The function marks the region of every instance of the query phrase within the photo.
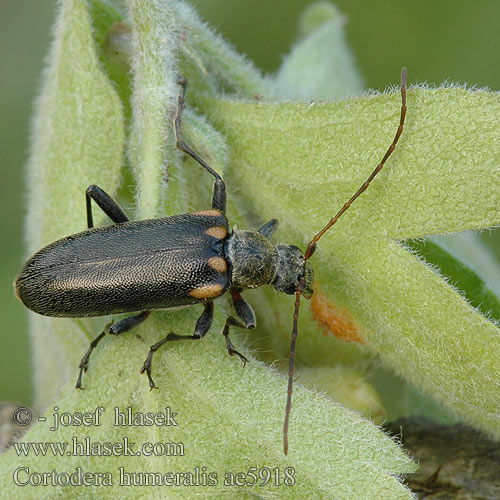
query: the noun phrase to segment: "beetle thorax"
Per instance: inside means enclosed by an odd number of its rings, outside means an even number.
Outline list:
[[[270,283],[274,280],[276,273],[276,249],[266,237],[256,231],[246,230],[234,230],[232,234],[228,239],[226,245],[226,256],[231,265],[231,275],[232,285],[237,288],[255,288]]]

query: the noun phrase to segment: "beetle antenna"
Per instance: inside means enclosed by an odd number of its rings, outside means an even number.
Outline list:
[[[402,101],[400,118],[400,122],[393,141],[380,162],[371,174],[358,190],[333,218],[324,226],[322,230],[315,235],[308,245],[305,254],[305,259],[308,260],[312,255],[316,249],[316,245],[319,240],[338,220],[350,207],[355,200],[368,188],[370,184],[377,174],[381,171],[387,160],[394,150],[403,130],[404,122],[406,114],[406,90],[407,70],[403,66],[401,74],[401,93]]]
[[[367,189],[374,178],[381,171],[387,160],[394,150],[403,130],[404,122],[406,114],[406,92],[407,70],[403,66],[401,74],[401,93],[402,101],[400,117],[400,122],[394,138],[391,144],[380,162],[371,174],[358,190],[334,217],[314,237],[308,244],[304,257],[306,261],[313,255],[318,241],[338,220],[349,208],[354,201]],[[289,420],[293,387],[293,382],[295,347],[296,341],[298,334],[298,321],[301,292],[305,283],[303,277],[297,285],[292,334],[289,358],[288,388],[283,431],[283,438],[284,454],[288,454],[288,434]]]
[[[284,454],[287,455],[288,451],[288,436],[289,416],[290,414],[293,386],[294,358],[295,354],[295,345],[298,333],[298,321],[301,291],[305,281],[301,279],[297,288],[296,293],[295,306],[293,318],[293,325],[291,342],[289,360],[289,370],[288,385],[287,400],[285,412],[285,417],[283,429],[283,438]]]

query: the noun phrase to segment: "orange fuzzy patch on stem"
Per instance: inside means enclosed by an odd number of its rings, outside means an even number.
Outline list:
[[[353,319],[345,309],[341,310],[329,301],[325,294],[324,295],[316,284],[311,302],[312,317],[316,320],[323,331],[328,334],[332,333],[341,340],[351,342],[366,343],[363,337],[363,330]]]

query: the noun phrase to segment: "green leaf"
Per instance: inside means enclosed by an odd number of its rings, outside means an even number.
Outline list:
[[[303,386],[322,393],[346,407],[355,410],[363,416],[372,420],[375,424],[379,425],[386,421],[386,413],[379,396],[371,384],[367,382],[365,373],[359,370],[355,367],[348,367],[342,363],[335,366],[317,366],[302,368],[295,371],[297,382]]]
[[[329,301],[356,321],[361,338],[381,357],[383,362],[472,425],[496,437],[500,436],[499,408],[500,378],[500,337],[498,328],[480,314],[433,270],[427,267],[393,240],[424,235],[497,225],[500,220],[500,181],[498,116],[500,112],[499,93],[458,88],[409,90],[407,123],[397,150],[373,185],[321,242],[314,257],[317,279]],[[281,219],[288,241],[307,242],[345,202],[367,177],[389,144],[398,122],[399,96],[385,94],[316,105],[251,103],[238,101],[206,101],[206,108],[214,121],[227,136],[233,152],[231,168],[227,175],[231,186],[252,185],[252,191],[235,191],[232,195],[265,218],[275,216]],[[316,337],[318,352],[322,349],[322,339]]]
[[[345,19],[332,3],[322,1],[310,5],[301,16],[300,25],[301,37],[284,60],[275,77],[272,95],[279,99],[301,100],[310,101],[315,99],[329,100],[360,94],[363,89],[362,80],[350,50],[345,41],[344,30]]]
[[[229,88],[236,94],[248,97],[262,95],[266,96],[270,94],[271,86],[270,81],[263,77],[253,63],[240,54],[208,25],[200,19],[197,13],[189,4],[182,2],[177,2],[174,14],[176,28],[180,34],[181,44],[181,50],[185,60],[179,62],[184,72],[183,74],[199,91],[220,94]]]
[[[91,17],[93,31],[97,49],[97,54],[103,70],[114,85],[121,99],[124,109],[124,113],[128,120],[130,114],[130,107],[129,103],[131,91],[129,78],[131,51],[130,29],[123,21],[121,13],[116,10],[115,7],[106,0],[91,0],[89,3],[89,13]]]
[[[282,455],[282,426],[287,380],[255,359],[244,370],[239,361],[228,357],[222,336],[212,335],[201,343],[179,343],[162,349],[154,358],[153,374],[160,389],[149,393],[146,379],[138,373],[151,345],[161,339],[170,328],[180,333],[191,332],[200,311],[196,307],[181,311],[155,312],[148,322],[122,338],[105,337],[94,354],[83,382],[86,391],[73,390],[79,358],[108,318],[100,321],[36,318],[32,323],[36,344],[38,399],[41,407],[53,402],[46,415],[49,421],[53,406],[67,413],[105,408],[107,417],[100,426],[60,427],[56,432],[40,421],[24,438],[25,442],[71,443],[71,437],[90,438],[94,443],[122,442],[124,437],[135,443],[177,442],[185,446],[184,456],[112,456],[18,456],[13,449],[0,460],[1,495],[15,499],[21,490],[11,481],[17,467],[29,467],[31,472],[48,471],[71,473],[81,466],[84,472],[111,472],[116,486],[49,486],[43,491],[52,497],[77,498],[88,495],[103,498],[151,496],[151,487],[119,486],[119,468],[138,473],[194,472],[196,466],[217,472],[220,482],[216,489],[176,486],[160,491],[186,498],[206,496],[209,490],[228,498],[301,498],[335,496],[339,498],[411,498],[411,494],[396,478],[416,468],[409,458],[380,430],[356,414],[302,388],[296,387],[290,430],[290,456]],[[97,182],[112,194],[116,189],[121,166],[124,127],[120,103],[111,83],[101,72],[84,2],[67,1],[62,6],[35,129],[30,182],[35,203],[30,210],[31,245],[34,249],[53,238],[85,228],[82,186]],[[205,67],[212,68],[229,55],[212,89],[223,83],[246,94],[266,83],[216,36],[189,15],[189,9],[179,2],[127,2],[131,28],[130,58],[133,81],[131,132],[128,142],[128,155],[136,180],[138,216],[142,218],[204,202],[186,197],[206,183],[198,165],[177,162],[171,126],[177,93],[178,61],[182,28],[177,21],[181,17],[202,38],[193,45],[210,63]],[[144,412],[159,411],[168,406],[178,413],[179,425],[172,428],[115,426],[109,416],[115,406]],[[224,142],[208,123],[188,110],[183,132],[200,144],[203,155],[220,167],[226,153]],[[273,482],[259,488],[227,486],[223,482],[224,473],[280,468],[281,475],[291,465],[296,485],[276,487]],[[21,492],[26,498],[40,493],[37,487],[26,486]],[[231,203],[233,213],[241,219],[247,207]],[[223,315],[217,311],[213,331],[222,331]],[[67,382],[57,399],[53,399],[63,380]],[[164,181],[168,172],[167,192]],[[197,88],[190,88],[195,97]]]
[[[243,200],[265,219],[276,216],[305,243],[315,230],[319,230],[366,179],[389,146],[398,124],[400,97],[396,94],[370,94],[361,98],[351,98],[336,102],[309,104],[247,102],[232,100],[205,100],[205,111],[226,136],[233,149],[232,165],[228,173],[228,186],[253,185],[252,193]],[[499,93],[458,88],[421,89],[409,90],[407,119],[402,137],[386,168],[370,188],[370,193],[360,198],[338,224],[334,238],[382,237],[400,239],[493,226],[500,221],[500,165],[498,161],[499,136],[497,118],[500,111],[500,97]],[[290,215],[294,206],[297,213],[307,215],[307,221]]]
[[[122,16],[111,3],[106,0],[90,0],[88,6],[89,14],[92,20],[93,34],[97,47],[101,47],[104,43],[111,27],[122,20]]]
[[[84,1],[68,0],[62,4],[34,126],[30,171],[29,250],[86,227],[83,188],[97,182],[112,194],[119,188],[125,130],[122,108],[131,110],[128,159],[135,175],[139,219],[208,205],[210,179],[191,161],[181,162],[171,133],[180,76],[187,69],[192,84],[187,102],[197,104],[216,126],[187,109],[183,132],[200,153],[221,171],[229,150],[225,176],[230,191],[230,219],[259,221],[278,216],[282,222],[282,241],[304,245],[361,185],[385,151],[397,126],[401,98],[395,94],[374,95],[325,104],[270,104],[219,99],[229,89],[246,96],[271,96],[272,85],[291,85],[288,97],[301,92],[295,80],[302,70],[309,76],[353,63],[340,43],[345,62],[322,65],[329,40],[343,40],[337,14],[328,6],[313,7],[304,18],[305,32],[275,80],[262,78],[257,70],[202,23],[184,2],[127,2],[130,30],[117,83],[123,103],[103,69],[119,16],[104,3],[94,1],[92,23]],[[217,488],[166,486],[160,493],[184,498],[206,496],[209,490],[228,498],[411,498],[411,493],[395,478],[415,466],[393,442],[367,420],[298,385],[294,393],[290,428],[290,456],[282,455],[282,421],[286,378],[253,359],[245,338],[269,361],[287,357],[293,297],[269,298],[272,292],[247,294],[258,308],[260,329],[232,335],[234,343],[253,361],[244,370],[237,359],[228,358],[222,336],[212,334],[201,343],[175,343],[159,351],[154,358],[153,375],[160,390],[148,393],[146,380],[138,374],[150,346],[171,330],[190,334],[200,312],[199,306],[182,311],[155,312],[147,323],[119,339],[106,336],[93,355],[82,393],[73,389],[76,367],[90,340],[109,318],[98,321],[33,318],[37,402],[45,407],[51,400],[62,412],[92,411],[103,405],[108,417],[101,426],[50,428],[40,422],[24,438],[25,441],[69,442],[88,433],[94,442],[120,442],[126,436],[134,442],[182,443],[186,454],[176,456],[17,456],[14,450],[1,457],[0,474],[5,498],[17,498],[21,490],[11,481],[17,467],[29,466],[31,471],[71,472],[81,465],[85,472],[108,471],[114,476],[115,488],[65,486],[43,490],[54,498],[151,496],[151,487],[118,486],[120,466],[128,472],[194,472],[195,467],[206,467],[221,478]],[[350,404],[364,409],[380,408],[378,398],[365,385],[370,360],[374,356],[459,417],[497,437],[499,436],[500,331],[429,267],[395,240],[496,225],[500,219],[499,131],[500,94],[461,88],[411,89],[408,94],[408,117],[397,151],[368,191],[321,241],[314,259],[318,284],[310,311],[301,310],[297,363],[305,380],[324,378],[323,390],[352,362],[352,372],[369,394]],[[223,473],[294,467],[295,486],[237,487],[222,484]],[[161,412],[167,406],[178,414],[179,425],[172,428],[115,426],[109,417],[114,408]],[[130,61],[133,93],[130,104],[122,82]],[[468,273],[460,267],[444,271],[452,259],[441,258],[443,271],[461,278]],[[474,276],[463,285],[472,300],[479,300]],[[339,344],[346,325],[356,344]],[[221,332],[224,320],[219,310],[214,321],[213,332]],[[304,94],[327,90],[314,79]],[[36,487],[22,489],[24,497],[40,495]],[[313,318],[329,333],[319,337]],[[330,391],[343,400],[345,386]],[[342,77],[339,88],[355,89]]]
[[[466,232],[434,236],[429,238],[435,243],[452,255],[456,259],[463,261],[477,274],[484,283],[486,287],[498,297],[500,297],[500,264],[494,253],[494,246],[487,245],[488,238],[483,242],[478,232]]]
[[[489,290],[484,282],[475,272],[460,261],[444,250],[436,243],[429,240],[410,240],[405,242],[406,246],[414,251],[428,263],[436,267],[436,270],[449,279],[451,285],[463,292],[464,296],[472,306],[480,310],[483,314],[496,320],[500,320],[500,302],[493,292]]]
[[[30,253],[37,250],[43,245],[60,237],[86,229],[85,200],[85,188],[92,183],[104,186],[112,194],[118,187],[124,141],[124,133],[122,107],[115,90],[100,69],[88,13],[84,3],[77,1],[67,1],[61,6],[42,90],[37,102],[33,130],[33,140],[28,168],[29,206],[27,224],[27,240]],[[31,318],[35,368],[36,366],[35,390],[38,403],[45,404],[57,391],[57,382],[68,378],[68,365],[59,361],[64,357],[70,363],[77,363],[78,353],[89,340],[79,329],[77,334],[68,339],[68,330],[74,329],[68,320],[54,320],[47,318],[35,318]],[[104,217],[97,213],[96,224],[102,223]]]
[[[170,345],[154,358],[153,374],[160,389],[152,392],[147,390],[147,380],[138,372],[151,342],[166,325],[179,332],[186,323],[193,325],[198,311],[191,309],[186,312],[168,312],[157,314],[130,336],[104,339],[92,359],[89,372],[84,379],[85,391],[76,391],[68,384],[55,404],[61,412],[94,411],[98,405],[106,409],[100,425],[84,428],[62,427],[51,433],[53,407],[46,412],[47,422],[36,426],[23,438],[23,442],[71,442],[73,436],[82,441],[86,435],[94,442],[123,442],[124,437],[135,443],[134,452],[144,443],[183,443],[185,456],[134,456],[120,457],[98,456],[91,457],[71,456],[57,457],[17,456],[13,449],[2,457],[0,475],[5,494],[13,498],[20,488],[12,483],[12,474],[19,467],[29,467],[31,471],[52,470],[71,473],[79,466],[86,472],[109,471],[115,480],[115,488],[69,486],[57,489],[64,498],[96,496],[106,498],[150,495],[151,487],[118,486],[120,466],[128,472],[175,472],[194,473],[194,467],[206,467],[207,472],[216,472],[219,479],[218,487],[162,487],[166,495],[180,495],[184,498],[227,494],[231,498],[254,493],[260,498],[297,498],[328,497],[333,490],[337,498],[411,498],[409,492],[392,476],[414,470],[414,465],[379,429],[350,411],[297,387],[290,432],[291,448],[288,458],[282,454],[282,427],[285,379],[254,359],[244,368],[239,360],[227,357],[222,336],[210,335],[201,342]],[[251,467],[276,469],[294,468],[295,485],[277,487],[270,483],[266,486],[237,488],[223,485],[225,472],[247,472]],[[129,406],[135,412],[162,412],[166,406],[176,413],[177,426],[167,427],[156,426],[118,427],[114,425],[113,407],[126,411]],[[37,493],[37,487],[25,486],[22,491],[25,499]],[[222,331],[223,315],[218,313],[213,331]],[[19,475],[25,481],[26,472]],[[43,491],[55,491],[51,486]]]
[[[136,196],[138,218],[153,218],[162,213],[166,195],[164,178],[169,178],[169,206],[178,213],[183,205],[182,194],[182,180],[170,175],[167,170],[170,165],[177,163],[178,156],[173,150],[175,145],[170,121],[171,113],[175,108],[177,96],[180,90],[178,84],[180,76],[177,71],[176,61],[178,50],[178,35],[174,15],[175,10],[173,5],[157,0],[144,3],[129,0],[127,4],[131,23],[132,35],[131,41],[132,49],[133,94],[132,99],[132,125],[128,148],[128,154],[137,183]]]

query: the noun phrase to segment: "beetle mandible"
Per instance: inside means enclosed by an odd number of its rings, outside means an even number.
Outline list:
[[[16,278],[15,287],[17,296],[32,311],[47,316],[76,318],[142,311],[111,325],[94,339],[80,362],[76,387],[81,389],[82,376],[87,370],[91,353],[107,332],[113,335],[123,334],[144,321],[153,309],[163,309],[200,303],[205,307],[197,321],[192,335],[181,335],[171,332],[151,347],[141,370],[147,374],[150,389],[156,388],[151,373],[153,355],[165,342],[188,339],[198,340],[203,338],[211,326],[214,307],[213,300],[229,291],[237,318],[228,315],[223,330],[229,356],[236,355],[246,364],[247,358],[235,350],[229,337],[230,326],[251,329],[257,325],[253,309],[241,296],[242,290],[272,284],[277,291],[296,295],[289,360],[288,387],[283,434],[284,454],[288,452],[288,428],[293,385],[293,371],[300,297],[311,298],[313,291],[313,270],[309,261],[319,240],[369,186],[395,148],[403,129],[406,112],[406,67],[401,74],[401,111],[399,125],[392,143],[376,168],[358,190],[332,219],[310,241],[304,254],[294,245],[273,245],[269,240],[278,227],[278,220],[272,219],[257,230],[230,230],[226,216],[226,190],[223,178],[185,143],[181,136],[181,123],[185,101],[186,85],[184,81],[178,100],[174,126],[177,148],[190,156],[214,177],[212,207],[208,210],[150,220],[130,221],[120,207],[104,190],[92,184],[86,191],[87,230],[61,239],[41,249],[28,260]],[[93,228],[92,199],[115,224],[109,226]]]

